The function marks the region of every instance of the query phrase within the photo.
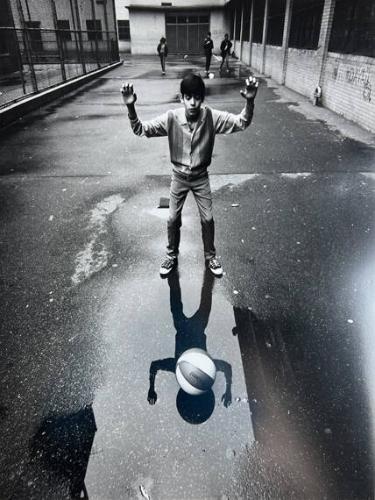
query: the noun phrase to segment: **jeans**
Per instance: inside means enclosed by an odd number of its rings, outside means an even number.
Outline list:
[[[216,252],[214,244],[214,222],[212,212],[212,197],[208,174],[207,171],[197,176],[188,175],[173,172],[170,189],[170,198],[169,217],[167,226],[168,232],[167,256],[171,258],[176,258],[179,252],[181,217],[182,209],[189,191],[192,191],[199,210],[205,259],[209,259],[215,256]]]
[[[208,72],[210,68],[211,61],[212,55],[212,53],[206,53],[206,59],[205,68],[206,72]]]
[[[165,54],[162,53],[159,55],[162,69],[163,72],[165,72],[165,58],[166,60]]]

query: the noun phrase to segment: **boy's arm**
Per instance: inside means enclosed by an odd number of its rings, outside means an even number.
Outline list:
[[[232,381],[232,369],[230,364],[223,360],[214,359],[214,361],[217,371],[221,371],[224,373],[226,385],[225,391],[221,399],[225,407],[229,407],[232,402],[232,395],[231,391]]]
[[[246,89],[240,91],[241,95],[246,99],[246,104],[241,113],[237,114],[215,110],[212,110],[215,133],[218,134],[228,134],[245,130],[250,124],[252,120],[254,108],[254,102],[257,92],[258,86],[258,82],[255,77],[249,77],[246,81]]]
[[[171,371],[172,373],[175,369],[175,358],[168,358],[161,360],[153,361],[150,366],[149,377],[149,384],[148,398],[147,396],[148,401],[151,405],[155,404],[157,400],[157,394],[155,390],[155,381],[157,373],[160,370]]]
[[[143,122],[138,118],[135,107],[135,103],[137,98],[132,84],[125,83],[121,89],[124,104],[127,106],[128,111],[128,115],[133,132],[139,136],[154,137],[167,136],[168,117],[168,113],[159,116],[152,120]]]

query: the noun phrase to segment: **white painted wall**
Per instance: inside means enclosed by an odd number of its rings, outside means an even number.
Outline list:
[[[266,46],[265,61],[265,75],[269,76],[275,80],[279,83],[283,82],[282,81],[283,59],[283,50],[281,46],[277,46],[268,45]]]
[[[129,12],[127,8],[126,9],[127,2],[128,4],[127,0],[115,0],[115,6],[116,16],[117,20],[129,20]],[[119,51],[122,52],[130,52],[131,48],[131,43],[132,42],[128,41],[119,40]]]
[[[214,54],[220,54],[220,45],[224,37],[224,34],[229,31],[228,21],[226,18],[224,10],[216,10],[216,9],[210,12],[210,27],[212,38],[214,45]]]
[[[259,71],[261,71],[262,65],[262,52],[263,54],[262,48],[262,44],[258,43],[254,43],[252,44],[252,48],[251,63],[252,67]]]
[[[130,12],[131,47],[132,54],[157,54],[156,49],[161,37],[165,35],[165,13],[162,11],[149,11],[138,10]]]

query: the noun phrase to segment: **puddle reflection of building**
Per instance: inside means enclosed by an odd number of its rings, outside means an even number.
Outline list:
[[[264,456],[264,461],[274,462],[269,468],[282,466],[286,480],[292,481],[292,494],[303,494],[303,498],[345,498],[368,499],[373,498],[371,436],[367,405],[363,385],[353,371],[347,368],[345,381],[340,373],[334,374],[333,368],[328,366],[332,355],[324,343],[310,341],[308,350],[305,345],[307,334],[311,340],[314,334],[303,321],[298,324],[297,320],[270,322],[258,320],[250,309],[234,307],[235,326],[232,333],[238,337],[252,418],[255,439],[262,449],[256,453]],[[332,401],[332,393],[338,396]],[[340,356],[338,349],[333,354]]]
[[[85,476],[95,434],[97,430],[93,410],[91,404],[76,413],[67,415],[52,416],[45,419],[32,440],[31,450],[34,461],[40,462],[46,473],[51,475],[51,481],[68,490],[70,499],[89,499],[85,484]]]
[[[208,322],[212,304],[212,295],[215,277],[206,268],[204,276],[199,307],[193,316],[187,318],[184,314],[178,270],[174,271],[168,278],[168,282],[170,289],[170,306],[176,331],[175,342],[175,357],[156,360],[150,364],[150,385],[148,395],[149,404],[155,404],[157,400],[157,394],[155,388],[155,382],[158,371],[167,371],[174,374],[177,361],[181,354],[190,348],[199,348],[207,351],[207,338],[205,332]],[[177,396],[177,408],[182,418],[190,423],[198,424],[207,420],[212,414],[215,404],[215,398],[212,390],[199,396],[191,396],[180,389]],[[226,384],[226,389],[221,399],[225,407],[230,406],[232,399],[231,391],[232,375],[232,369],[230,364],[224,360],[214,359],[216,370],[224,373]]]

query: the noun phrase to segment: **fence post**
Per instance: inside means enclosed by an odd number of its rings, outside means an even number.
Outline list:
[[[26,94],[26,83],[23,68],[22,56],[20,47],[20,43],[18,37],[18,31],[16,28],[12,28],[12,33],[14,29],[14,36],[17,55],[17,61],[20,74],[22,82],[23,93]]]
[[[86,69],[84,51],[82,37],[82,30],[81,26],[79,9],[78,2],[77,0],[74,0],[74,3],[76,12],[76,16],[78,32],[79,53],[80,58],[83,72],[83,74],[86,74]]]
[[[36,76],[32,58],[32,53],[30,50],[30,44],[27,30],[25,26],[25,20],[22,5],[20,0],[17,0],[17,7],[19,14],[21,22],[22,28],[22,35],[23,41],[26,57],[27,62],[29,66],[33,91],[38,93],[38,88]]]
[[[53,16],[54,23],[55,27],[55,35],[59,54],[60,64],[62,77],[63,81],[66,81],[66,74],[64,60],[64,54],[61,37],[60,35],[60,31],[58,28],[57,17],[56,6],[54,0],[49,0],[51,1],[51,5]]]
[[[91,0],[92,17],[93,17],[95,40],[95,56],[98,69],[99,68],[100,68],[99,56],[98,43],[98,35],[96,23],[96,16],[95,5],[94,0]]]

